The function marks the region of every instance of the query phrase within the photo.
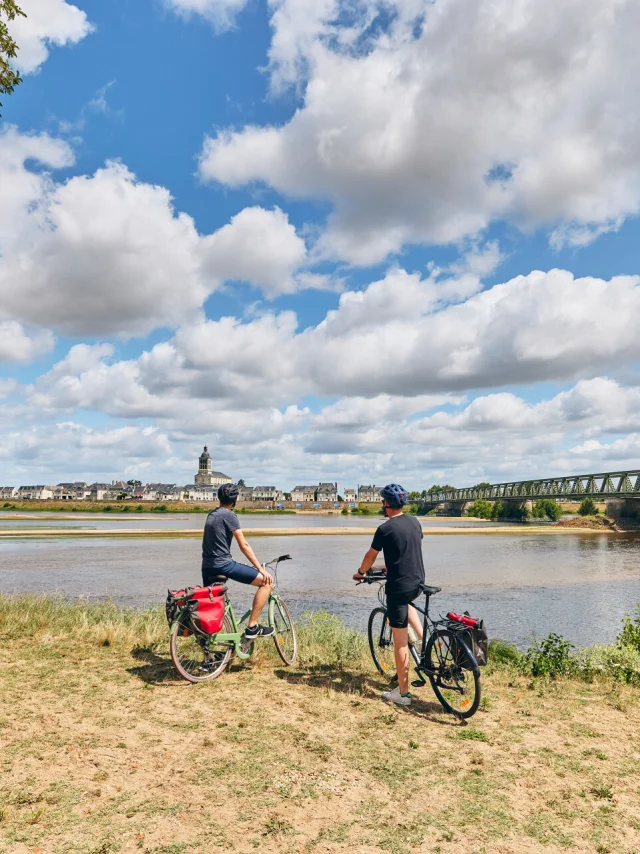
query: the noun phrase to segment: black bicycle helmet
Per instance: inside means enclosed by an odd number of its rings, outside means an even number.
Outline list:
[[[388,502],[389,507],[398,508],[404,506],[407,501],[407,493],[405,489],[398,484],[393,483],[385,486],[381,491],[381,497]]]
[[[217,495],[221,504],[232,504],[237,500],[239,493],[239,487],[233,483],[227,483],[222,485],[218,488]]]

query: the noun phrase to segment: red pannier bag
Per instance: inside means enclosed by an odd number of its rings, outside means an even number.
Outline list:
[[[189,587],[182,590],[168,591],[166,606],[167,619],[170,626],[174,622],[178,609],[189,603],[190,615],[194,628],[206,634],[214,634],[221,631],[225,609],[224,594],[226,589],[225,585],[218,584],[197,588]]]

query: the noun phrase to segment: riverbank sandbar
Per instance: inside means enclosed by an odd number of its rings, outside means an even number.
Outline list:
[[[96,538],[193,538],[202,536],[202,528],[192,529],[128,529],[124,528],[102,529],[40,528],[36,529],[0,529],[0,538],[47,538],[51,537]],[[611,529],[603,528],[598,529],[524,525],[495,527],[429,527],[422,529],[425,536],[438,535],[447,536],[474,535],[570,534],[574,533],[599,535],[617,533]],[[265,528],[243,528],[248,537],[317,536],[353,535],[370,536],[375,533],[376,527],[335,527]]]

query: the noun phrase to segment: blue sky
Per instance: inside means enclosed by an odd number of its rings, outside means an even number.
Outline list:
[[[394,0],[270,0],[116,0],[110,3],[24,0],[27,19],[14,26],[24,83],[4,101],[0,132],[0,321],[0,481],[9,484],[128,476],[185,483],[192,479],[200,447],[208,443],[216,466],[237,478],[289,488],[300,481],[337,480],[344,486],[394,479],[412,488],[615,469],[640,464],[638,217],[640,202],[639,108],[632,92],[640,61],[629,35],[640,21],[633,1],[568,3],[558,12],[550,1]]]

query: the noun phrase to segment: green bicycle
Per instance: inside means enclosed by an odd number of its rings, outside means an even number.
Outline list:
[[[208,634],[202,631],[193,617],[192,599],[186,599],[184,590],[169,594],[167,601],[167,613],[170,618],[170,654],[177,672],[186,680],[194,683],[207,681],[219,677],[225,670],[234,654],[241,660],[248,659],[253,652],[254,642],[245,638],[244,632],[251,611],[248,611],[237,621],[226,587],[223,587],[224,613],[220,630],[215,634]],[[293,665],[297,656],[297,641],[293,619],[287,606],[281,598],[277,589],[277,570],[279,563],[291,559],[291,555],[282,555],[264,565],[273,574],[274,584],[267,604],[268,614],[268,625],[275,628],[273,637],[277,652],[285,665]],[[228,579],[220,577],[221,583]]]

